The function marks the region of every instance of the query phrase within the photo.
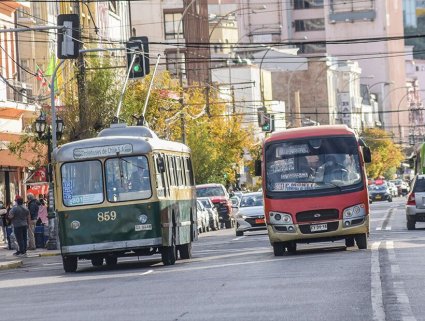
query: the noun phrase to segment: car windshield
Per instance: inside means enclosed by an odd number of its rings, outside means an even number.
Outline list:
[[[275,192],[284,192],[309,191],[347,187],[353,185],[360,185],[362,178],[357,143],[354,137],[331,137],[333,138],[306,139],[273,143],[267,146],[265,153],[266,177],[266,186],[268,191]]]
[[[242,197],[240,203],[239,207],[246,207],[259,206],[263,206],[263,197],[261,193],[257,194],[259,195],[247,195]]]
[[[211,202],[210,201],[206,199],[203,199],[199,201],[203,204],[203,206],[206,208],[212,208]]]
[[[214,186],[210,187],[197,187],[196,189],[196,193],[198,197],[220,196],[225,196],[225,193],[223,189],[219,186]]]
[[[386,185],[373,185],[375,186],[371,186],[370,190],[373,191],[384,191],[388,188],[387,187]]]

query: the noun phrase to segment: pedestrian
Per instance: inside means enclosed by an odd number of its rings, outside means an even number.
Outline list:
[[[37,222],[40,203],[39,202],[32,193],[28,193],[27,196],[28,203],[27,204],[28,209],[30,213],[30,223],[28,229],[28,240],[29,238],[28,250],[35,250],[36,248],[35,239],[35,235],[34,235],[36,223]]]
[[[3,202],[0,202],[0,223],[2,234],[3,242],[6,243],[7,237],[7,233],[6,229],[7,223],[6,217],[7,211],[6,207],[5,207]]]
[[[24,206],[24,202],[22,197],[18,196],[16,199],[17,206],[13,207],[8,214],[8,218],[13,226],[13,230],[18,244],[18,250],[13,255],[26,255],[27,245],[27,237],[28,227],[30,223],[30,213],[28,209]]]
[[[46,204],[46,201],[43,199],[45,198],[40,198],[39,200],[40,206],[39,204],[38,218],[38,222],[41,222],[41,224],[47,226],[48,222],[48,212]]]

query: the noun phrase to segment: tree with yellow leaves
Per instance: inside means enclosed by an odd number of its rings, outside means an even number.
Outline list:
[[[394,143],[387,132],[381,129],[375,128],[365,129],[362,135],[362,137],[371,150],[372,158],[372,162],[366,165],[366,169],[368,177],[374,179],[383,176],[388,179],[392,179],[391,174],[389,173],[394,173],[396,168],[400,166],[401,163],[405,158],[401,148]]]

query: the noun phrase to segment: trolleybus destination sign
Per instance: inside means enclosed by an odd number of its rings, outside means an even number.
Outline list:
[[[74,159],[81,159],[97,157],[103,157],[117,155],[117,153],[121,154],[131,154],[133,150],[133,146],[130,144],[120,144],[118,145],[100,146],[74,149],[73,154]]]

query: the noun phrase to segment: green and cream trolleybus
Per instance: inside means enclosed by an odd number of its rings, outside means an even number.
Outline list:
[[[127,126],[123,124],[115,124],[100,132],[98,137],[67,143],[54,150],[55,209],[58,216],[59,237],[64,269],[67,272],[76,272],[79,258],[90,260],[94,266],[102,265],[104,260],[108,266],[117,264],[118,257],[160,254],[164,265],[173,265],[179,252],[181,259],[191,259],[192,243],[197,237],[196,197],[190,150],[185,144],[159,139],[153,131],[143,126]]]

